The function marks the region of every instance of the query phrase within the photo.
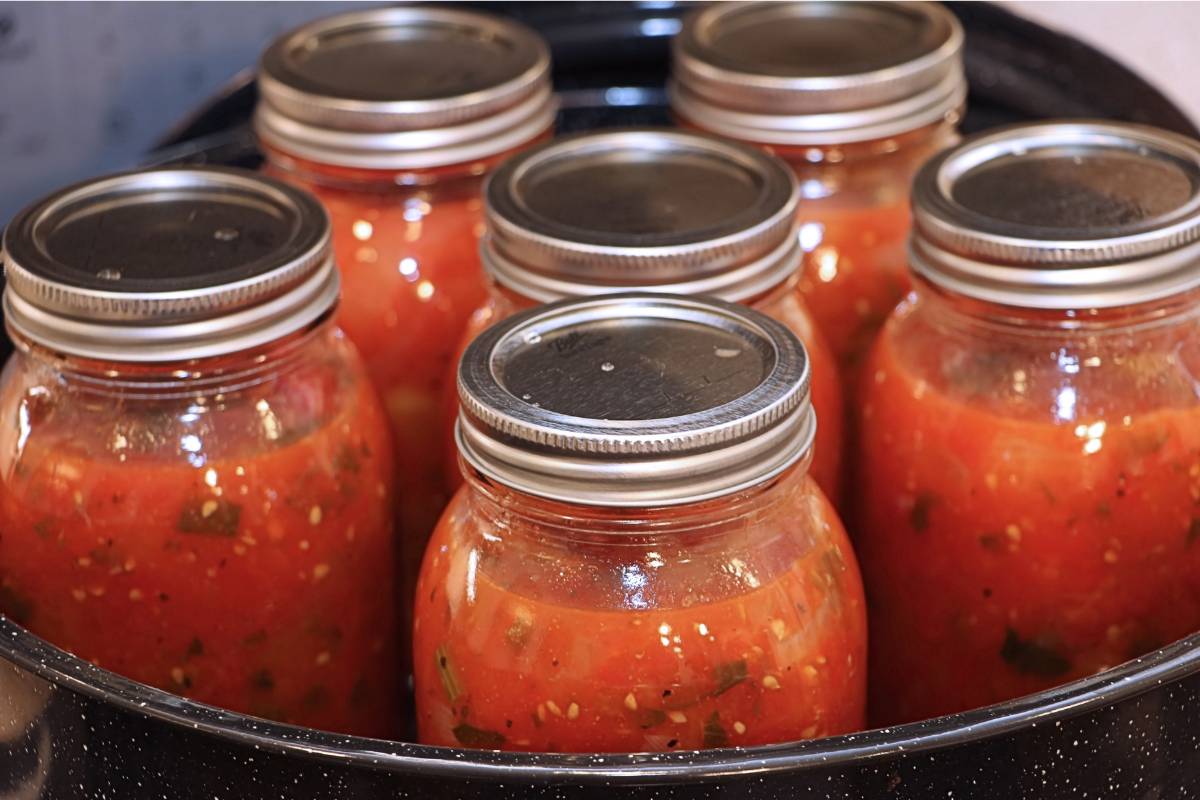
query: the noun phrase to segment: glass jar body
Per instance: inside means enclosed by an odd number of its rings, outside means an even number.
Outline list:
[[[752,142],[787,161],[800,181],[801,198],[798,217],[804,256],[800,289],[841,370],[848,403],[857,408],[854,394],[863,361],[880,326],[908,290],[906,243],[910,226],[909,191],[914,174],[931,155],[957,142],[956,116],[943,122],[886,139],[832,146],[783,146]]]
[[[872,660],[890,667],[871,676],[874,722],[892,724],[994,703],[1103,670],[1200,628],[1200,554],[1195,498],[1200,496],[1200,397],[1193,377],[1200,366],[1196,297],[1175,298],[1158,306],[1091,312],[1034,312],[975,305],[922,284],[887,323],[873,351],[864,379],[858,458],[861,499],[856,541],[872,601]]]
[[[20,341],[0,380],[0,417],[12,421],[0,435],[0,610],[59,646],[114,672],[203,702],[286,722],[367,735],[392,735],[397,724],[391,453],[385,417],[357,356],[340,331],[328,322],[252,353],[166,365],[96,362],[62,358]]]
[[[804,343],[810,362],[812,403],[817,416],[817,430],[810,473],[827,496],[837,505],[841,496],[843,463],[842,452],[844,406],[840,379],[834,357],[814,321],[811,313],[799,293],[797,276],[763,296],[746,303],[751,307],[783,323]],[[470,342],[490,326],[516,313],[536,305],[535,301],[507,290],[489,280],[489,298],[472,314],[458,347],[446,385],[447,389],[442,402],[442,428],[446,453],[446,481],[452,492],[462,483],[462,474],[457,465],[457,452],[453,431],[459,408],[454,376],[458,361]]]
[[[438,745],[569,752],[656,751],[778,742],[857,730],[863,723],[865,692],[865,613],[857,567],[840,521],[801,466],[763,486],[730,497],[672,509],[602,509],[553,503],[514,493],[473,473],[450,505],[430,543],[419,581],[414,646],[420,741]]]
[[[484,228],[481,189],[486,176],[509,152],[468,164],[404,172],[342,168],[299,160],[267,146],[265,172],[305,188],[318,197],[330,214],[335,254],[341,271],[342,290],[337,322],[355,344],[384,403],[395,438],[397,471],[403,478],[398,510],[403,564],[409,587],[418,567],[426,540],[449,496],[444,489],[443,447],[439,437],[439,404],[444,382],[468,316],[485,300],[486,292],[477,249]]]

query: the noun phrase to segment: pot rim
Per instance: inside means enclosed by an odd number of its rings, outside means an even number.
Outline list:
[[[895,756],[937,750],[990,738],[1014,731],[1066,720],[1142,693],[1200,671],[1200,633],[1090,677],[988,707],[909,724],[813,740],[754,747],[665,753],[576,755],[465,750],[343,735],[272,722],[211,707],[122,677],[77,658],[0,615],[0,657],[60,687],[176,727],[198,731],[230,743],[299,758],[383,772],[503,782],[524,781],[542,783],[567,781],[590,785],[654,784],[713,781],[731,776],[762,775],[855,765]]]

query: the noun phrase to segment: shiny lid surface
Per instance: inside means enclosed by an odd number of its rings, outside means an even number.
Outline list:
[[[834,144],[875,139],[906,132],[956,115],[966,96],[961,60],[963,32],[956,18],[940,4],[920,2],[763,2],[714,4],[691,14],[673,44],[672,108],[702,128],[735,138],[777,144]]]
[[[744,307],[718,301],[654,294],[628,293],[554,303],[519,314],[490,328],[470,345],[460,364],[458,382],[461,407],[457,438],[464,460],[494,480],[532,495],[587,505],[635,507],[676,505],[729,494],[767,480],[798,461],[810,448],[816,424],[809,399],[809,365],[803,346],[782,324]]]
[[[222,354],[257,346],[300,329],[329,311],[337,301],[338,277],[331,257],[329,220],[320,204],[305,192],[249,171],[219,168],[168,168],[125,173],[94,179],[59,191],[19,212],[4,233],[3,258],[7,285],[4,296],[6,320],[15,330],[47,348],[72,355],[128,361],[171,361]]]
[[[488,232],[480,249],[484,266],[503,286],[540,301],[636,288],[685,294],[706,294],[732,301],[746,300],[778,285],[796,271],[802,254],[794,228],[798,190],[793,173],[782,161],[755,148],[703,135],[667,129],[637,129],[594,132],[561,138],[508,159],[490,178],[484,193]]]
[[[435,6],[406,6],[355,11],[315,21],[282,35],[263,53],[259,67],[260,102],[254,122],[262,140],[294,156],[342,166],[389,169],[420,168],[459,163],[505,151],[533,138],[552,124],[555,107],[550,88],[548,47],[534,31],[514,21],[492,15]]]
[[[986,301],[1041,308],[1113,307],[1152,300],[1200,286],[1200,142],[1158,129],[1096,120],[1020,125],[978,135],[932,159],[915,178],[913,195],[914,227],[911,248],[913,270],[945,288]]]

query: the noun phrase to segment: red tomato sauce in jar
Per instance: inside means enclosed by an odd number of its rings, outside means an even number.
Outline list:
[[[444,172],[426,187],[402,191],[395,189],[395,174],[340,170],[292,162],[290,169],[277,169],[278,157],[266,167],[267,174],[295,180],[297,173],[324,177],[298,182],[320,199],[332,218],[335,251],[342,266],[342,298],[336,320],[359,350],[387,411],[394,439],[398,474],[404,476],[398,517],[403,531],[403,561],[415,575],[427,536],[449,495],[443,484],[440,398],[456,355],[454,348],[470,315],[488,296],[478,265],[478,242],[483,229],[482,203],[479,196],[482,179],[499,158]],[[375,193],[363,191],[369,185],[387,187]],[[350,175],[348,184],[340,185],[335,178]]]
[[[459,433],[467,479],[432,537],[418,586],[414,647],[419,736],[424,743],[475,748],[565,752],[667,751],[771,743],[859,730],[863,723],[865,699],[865,611],[855,558],[836,513],[806,472],[813,433],[801,344],[780,324],[734,305],[651,294],[624,294],[560,303],[519,314],[487,331],[462,359],[463,413]],[[729,414],[744,415],[745,435],[712,446],[723,436],[711,427]],[[574,422],[545,439],[540,426],[555,418]],[[788,410],[770,423],[756,411],[777,403]],[[650,377],[659,382],[659,397],[632,390]],[[675,443],[652,452],[644,444],[665,434]]]
[[[637,288],[684,294],[706,294],[746,304],[786,324],[805,344],[811,366],[812,403],[819,419],[810,473],[830,498],[840,498],[843,406],[837,366],[799,291],[800,251],[795,224],[796,186],[785,165],[754,150],[698,134],[651,128],[566,136],[515,157],[497,172],[484,199],[491,232],[483,245],[483,261],[491,279],[491,297],[472,317],[458,349],[460,355],[477,335],[496,321],[541,302]],[[452,488],[462,481],[452,440],[458,404],[456,392],[445,392],[442,425],[451,457],[446,462]]]
[[[892,724],[994,703],[1107,669],[1200,629],[1200,550],[1195,547],[1200,476],[1200,398],[1193,377],[1200,364],[1200,310],[1195,285],[1200,249],[1159,238],[1160,251],[1123,252],[1117,240],[1135,231],[1152,242],[1166,220],[1200,240],[1200,215],[1176,210],[1194,191],[1200,171],[1200,144],[1135,126],[1067,123],[1017,127],[969,141],[929,165],[915,183],[917,290],[885,327],[865,374],[860,453],[862,500],[857,542],[871,598],[872,663],[890,665],[870,677],[875,722]],[[1028,242],[999,265],[988,258],[989,234],[1001,229]],[[1054,228],[1074,230],[1078,251],[1046,263],[1059,246]],[[955,231],[954,251],[947,250],[942,230]]]
[[[338,321],[359,349],[388,412],[396,444],[398,474],[403,476],[398,508],[407,597],[426,540],[449,496],[444,489],[439,407],[443,384],[466,320],[486,295],[476,247],[483,229],[480,190],[487,173],[508,154],[548,135],[556,107],[549,86],[549,51],[535,32],[509,19],[456,9],[402,6],[350,12],[314,22],[281,36],[262,55],[262,97],[254,122],[271,174],[311,190],[329,210],[344,288]]]
[[[202,702],[284,722],[362,735],[392,736],[398,728],[391,450],[386,419],[354,349],[330,320],[337,290],[325,217],[315,199],[244,172],[210,170],[158,170],[128,174],[69,189],[23,213],[6,236],[8,326],[18,349],[0,380],[0,417],[16,421],[0,432],[0,611],[53,643],[108,670]],[[95,273],[110,284],[115,313],[96,300]],[[91,316],[87,337],[74,338],[72,314]],[[67,298],[68,309],[44,307],[48,288]],[[174,295],[183,290],[199,298],[195,305],[181,304]],[[62,327],[43,321],[52,313],[64,314]],[[107,190],[122,198],[106,211]],[[49,264],[38,253],[55,253]]]
[[[851,402],[863,360],[881,324],[907,290],[905,246],[909,227],[908,188],[917,169],[932,154],[955,141],[955,128],[966,93],[961,64],[962,29],[952,14],[936,3],[861,3],[837,5],[803,2],[719,4],[692,13],[674,43],[671,105],[680,124],[760,146],[788,161],[800,181],[799,217],[805,254],[801,289],[839,363]]]

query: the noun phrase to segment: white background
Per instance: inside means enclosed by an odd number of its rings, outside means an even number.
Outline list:
[[[1018,0],[1004,4],[1010,9],[1044,25],[1070,34],[1102,50],[1139,73],[1189,114],[1193,120],[1200,121],[1200,2],[1193,0],[1166,2],[1159,0],[1126,0],[1109,2],[1075,1]]]

